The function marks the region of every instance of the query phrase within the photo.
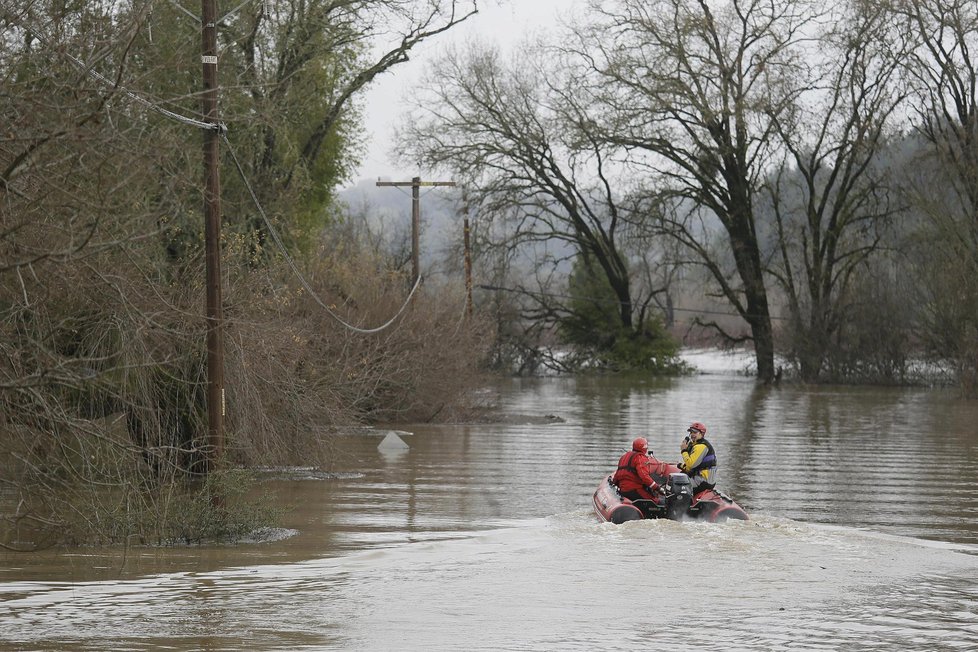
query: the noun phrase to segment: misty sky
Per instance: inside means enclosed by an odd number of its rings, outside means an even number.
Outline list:
[[[474,37],[498,43],[505,48],[520,40],[525,34],[552,29],[557,15],[564,15],[577,4],[576,0],[479,0],[479,14],[440,37],[413,51],[410,62],[395,67],[392,72],[380,77],[367,92],[365,98],[365,125],[368,143],[362,164],[354,176],[354,181],[384,177],[409,179],[422,171],[399,166],[388,156],[392,143],[393,129],[406,107],[403,97],[420,78],[427,63],[431,61],[450,43],[459,43]]]

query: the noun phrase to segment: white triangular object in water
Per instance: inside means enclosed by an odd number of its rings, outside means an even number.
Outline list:
[[[406,450],[410,447],[396,434],[390,431],[378,446],[378,450]]]

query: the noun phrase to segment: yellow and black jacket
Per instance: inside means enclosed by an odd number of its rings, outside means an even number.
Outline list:
[[[693,479],[694,488],[698,488],[704,485],[715,486],[717,460],[713,446],[704,438],[682,451],[683,462],[678,466]]]

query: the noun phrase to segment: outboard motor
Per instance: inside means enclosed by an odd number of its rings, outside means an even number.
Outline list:
[[[690,478],[684,473],[671,473],[667,485],[668,496],[666,503],[666,517],[673,520],[680,520],[683,516],[687,514],[692,502],[692,484]]]

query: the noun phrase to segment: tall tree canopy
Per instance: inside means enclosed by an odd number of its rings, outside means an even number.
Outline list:
[[[909,268],[915,279],[922,325],[919,334],[937,360],[953,360],[959,380],[973,394],[978,393],[978,59],[978,4],[965,0],[897,0],[889,5],[915,46],[903,62],[913,111],[914,134],[928,145],[922,158],[913,162],[909,195],[917,213],[923,216],[922,227],[914,234],[914,264]]]
[[[809,3],[785,0],[752,0],[727,3],[685,0],[623,0],[615,3],[591,2],[594,21],[579,30],[578,53],[594,72],[587,89],[594,128],[602,140],[633,151],[632,164],[650,176],[649,191],[661,207],[662,225],[696,254],[712,275],[724,296],[750,326],[760,380],[769,381],[774,377],[774,338],[756,211],[758,192],[777,152],[776,121],[807,88],[811,68],[802,46],[817,14]],[[718,219],[728,241],[735,277],[703,241],[709,230],[703,219]]]
[[[883,161],[898,129],[894,116],[905,96],[899,81],[899,65],[906,45],[885,7],[859,3],[839,3],[812,46],[811,87],[773,119],[783,156],[764,184],[765,198],[773,215],[777,252],[768,268],[784,297],[791,318],[786,355],[797,363],[802,379],[810,381],[845,375],[828,367],[843,364],[850,351],[843,329],[854,314],[876,311],[873,307],[859,305],[850,291],[858,273],[870,271],[873,258],[881,255],[883,236],[899,206],[887,165]],[[858,355],[869,356],[870,352],[864,349]]]

